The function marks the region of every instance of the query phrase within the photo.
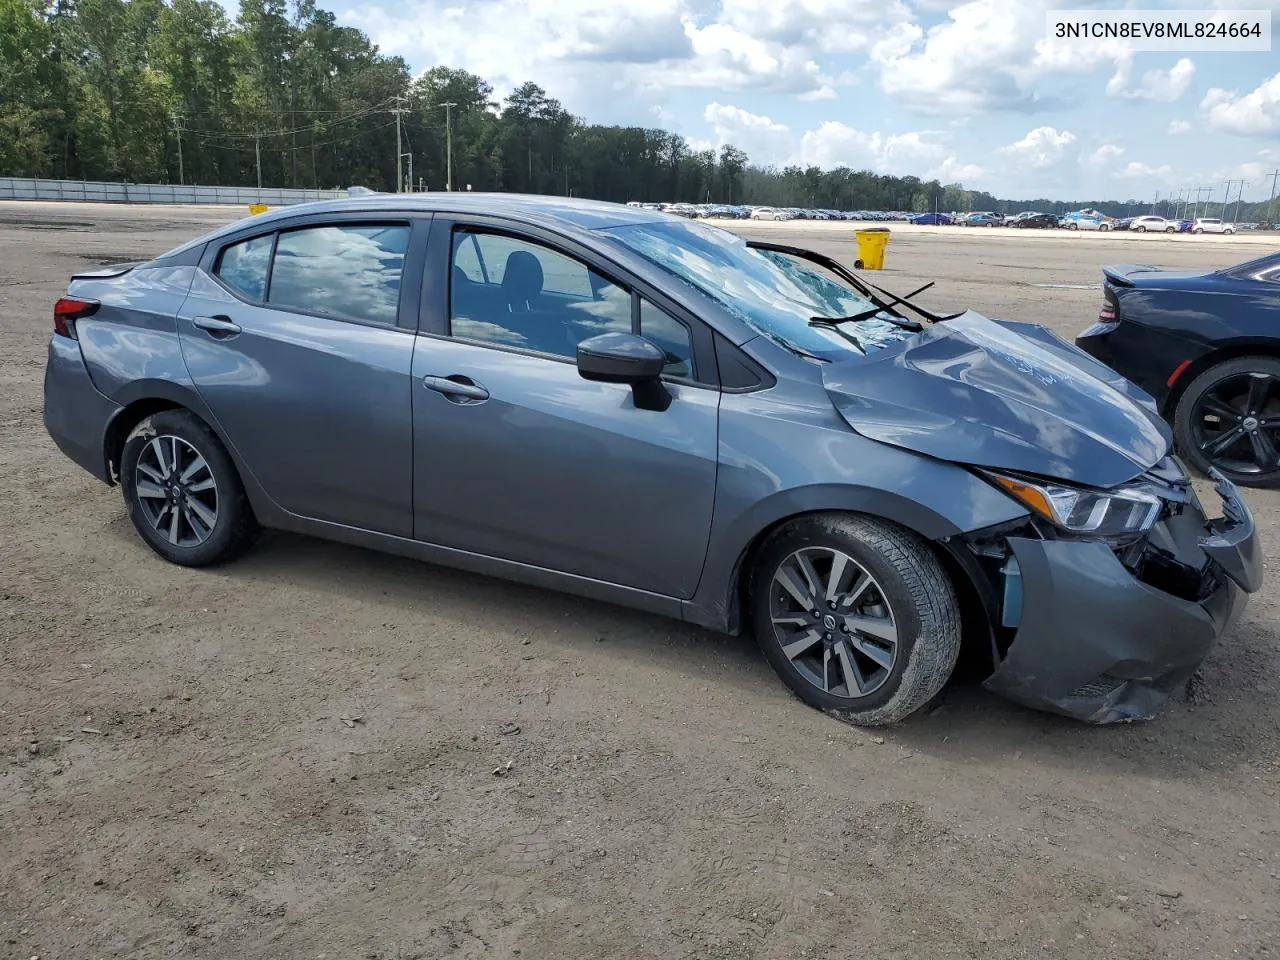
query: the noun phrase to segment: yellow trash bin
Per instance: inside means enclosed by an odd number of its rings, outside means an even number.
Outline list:
[[[249,204],[249,211],[251,215],[255,215],[267,212],[268,208],[268,204],[259,203]]]
[[[854,231],[857,243],[857,258],[854,269],[882,270],[884,265],[885,252],[890,238],[890,229],[881,227]]]

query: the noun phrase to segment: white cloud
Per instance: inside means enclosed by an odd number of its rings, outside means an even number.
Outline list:
[[[1104,169],[1109,167],[1125,153],[1124,148],[1111,144],[1106,144],[1096,149],[1083,161],[1086,165],[1098,169]]]
[[[1162,165],[1158,167],[1153,167],[1137,161],[1131,161],[1114,174],[1119,178],[1130,179],[1141,179],[1167,181],[1172,177],[1173,171],[1169,165]]]
[[[1168,126],[1166,132],[1171,135],[1177,135],[1189,133],[1192,129],[1192,125],[1189,122],[1181,120],[1172,120]]]
[[[775,162],[790,153],[792,142],[791,132],[788,127],[765,116],[752,113],[736,106],[712,102],[704,109],[704,120],[711,127],[717,146],[732,144],[744,150],[755,162]]]
[[[1207,112],[1210,126],[1219,131],[1244,136],[1280,135],[1280,72],[1263,82],[1254,90],[1242,96],[1235,91],[1227,91],[1220,88],[1211,88],[1200,105]]]
[[[909,21],[913,15],[903,0],[722,0],[720,17],[724,23],[758,38],[787,46],[804,47],[830,53],[848,53],[867,49],[893,24]]]
[[[1145,72],[1137,87],[1131,87],[1132,58],[1126,56],[1118,62],[1116,71],[1107,84],[1106,89],[1107,96],[1136,100],[1144,100],[1166,103],[1175,102],[1183,97],[1190,88],[1196,72],[1194,64],[1189,58],[1181,58],[1168,70],[1153,69]]]
[[[1039,170],[1055,166],[1072,156],[1075,149],[1076,137],[1068,131],[1059,131],[1050,126],[1041,126],[1030,131],[1021,140],[998,149],[998,153],[1012,158],[1020,164]]]
[[[733,142],[760,162],[829,168],[840,166],[946,181],[972,180],[983,175],[982,167],[961,161],[952,153],[948,135],[934,131],[919,131],[896,134],[862,131],[837,121],[826,121],[800,135],[797,149],[795,137],[789,127],[766,116],[752,113],[737,106],[713,103],[704,110],[704,118],[712,129],[716,146]]]
[[[1086,72],[1127,55],[1124,43],[1097,45],[1069,44],[1047,40],[1045,12],[1056,0],[970,0],[950,9],[947,20],[924,33],[916,23],[900,23],[871,48],[871,60],[879,67],[881,87],[892,97],[921,112],[1008,110],[1028,111],[1056,104],[1053,98],[1041,94],[1037,80],[1047,75]]]

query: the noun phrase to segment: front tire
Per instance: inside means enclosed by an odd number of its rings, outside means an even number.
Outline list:
[[[831,513],[808,516],[786,524],[768,538],[761,550],[752,573],[751,617],[759,646],[782,680],[806,703],[849,723],[873,726],[899,722],[940,693],[955,667],[961,644],[961,620],[952,584],[931,549],[914,534],[898,525],[860,515]]]
[[[1147,228],[1144,226],[1138,226],[1134,231],[1138,233],[1143,233],[1147,232]]]
[[[1280,360],[1253,355],[1223,362],[1201,373],[1188,386],[1179,399],[1173,415],[1174,434],[1178,449],[1191,466],[1205,474],[1212,465],[1237,484],[1260,487],[1280,486]]]
[[[220,441],[203,421],[187,410],[169,410],[147,417],[136,426],[125,442],[120,461],[119,476],[129,516],[140,536],[155,552],[171,563],[199,568],[231,560],[250,546],[260,531],[234,464]]]

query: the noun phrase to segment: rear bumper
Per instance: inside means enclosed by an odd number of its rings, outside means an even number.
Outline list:
[[[99,392],[92,383],[77,341],[55,334],[50,341],[44,384],[44,421],[47,432],[64,454],[98,479],[111,484],[105,453],[105,437],[108,426],[121,407]]]
[[[1241,611],[1248,594],[1261,586],[1261,560],[1252,516],[1230,483],[1217,477],[1224,502],[1224,519],[1207,523],[1195,502],[1186,504],[1181,515],[1162,522],[1152,531],[1147,551],[1159,559],[1161,576],[1147,574],[1145,579],[1176,589],[1178,595],[1140,578],[1103,542],[1010,538],[1007,542],[1020,567],[1022,589],[1021,622],[1004,659],[986,683],[987,688],[1024,705],[1098,724],[1151,717],[1194,672]]]

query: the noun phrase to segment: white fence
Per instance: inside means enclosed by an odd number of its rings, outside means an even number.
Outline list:
[[[0,178],[0,200],[92,201],[96,202],[188,204],[254,204],[285,205],[347,196],[344,190],[309,190],[211,186],[188,186],[59,180],[26,178]]]

